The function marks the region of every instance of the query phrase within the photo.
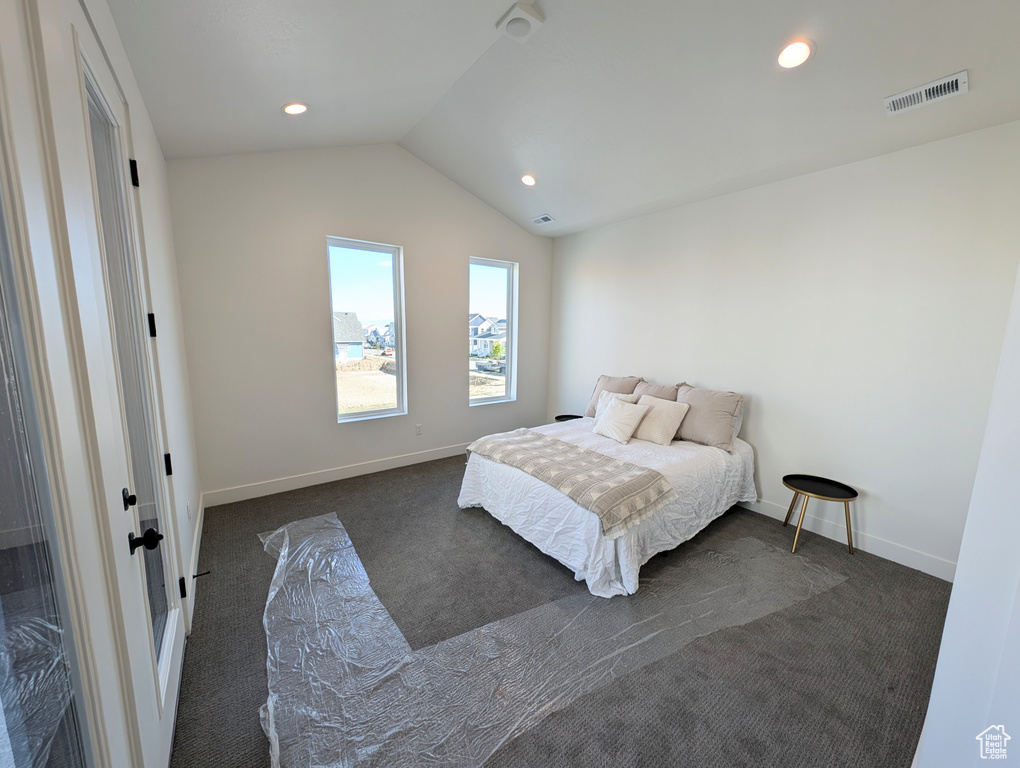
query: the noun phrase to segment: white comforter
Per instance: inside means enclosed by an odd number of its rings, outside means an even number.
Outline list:
[[[580,506],[564,494],[520,470],[470,453],[458,502],[461,508],[480,506],[531,543],[572,570],[578,580],[585,580],[592,595],[608,597],[637,591],[639,568],[654,555],[673,548],[689,539],[737,502],[757,500],[753,477],[753,450],[745,441],[734,440],[734,453],[682,441],[674,441],[669,447],[633,439],[627,446],[593,433],[591,417],[537,427],[537,431],[606,455],[662,472],[677,492],[677,499],[615,540],[604,539],[597,516]]]

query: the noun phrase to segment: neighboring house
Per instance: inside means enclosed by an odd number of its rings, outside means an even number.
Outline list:
[[[355,312],[333,312],[333,337],[335,358],[338,363],[344,363],[349,360],[364,359],[364,332]]]
[[[469,316],[469,354],[473,356],[487,356],[491,354],[493,346],[496,342],[502,343],[505,350],[506,338],[506,319],[489,318],[476,313]]]
[[[367,347],[395,347],[395,323],[391,322],[384,326],[376,324],[371,324],[364,327],[364,340]]]
[[[364,338],[366,347],[370,347],[382,346],[383,330],[382,326],[375,324],[371,324],[364,327]]]
[[[497,341],[502,342],[505,347],[506,337],[506,319],[488,318],[480,314],[469,314],[469,354],[476,356],[486,356],[491,353],[493,344]]]
[[[469,315],[469,336],[473,337],[482,335],[488,333],[494,325],[494,321],[480,314],[477,313]]]
[[[505,331],[501,332],[494,331],[471,339],[472,347],[472,354],[483,356],[487,356],[492,353],[493,347],[497,342],[502,343],[505,355],[506,337]]]

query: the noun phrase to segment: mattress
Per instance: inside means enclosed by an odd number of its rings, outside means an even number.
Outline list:
[[[684,441],[674,441],[669,447],[632,439],[626,446],[592,432],[592,418],[587,418],[536,427],[536,431],[599,453],[661,472],[677,492],[678,498],[613,541],[603,537],[598,518],[560,492],[520,470],[470,453],[458,501],[460,508],[481,507],[544,552],[572,570],[576,579],[585,581],[591,594],[606,597],[637,592],[640,567],[657,553],[668,550],[691,538],[737,502],[751,502],[757,497],[753,479],[753,449],[745,442],[736,438],[733,453]]]

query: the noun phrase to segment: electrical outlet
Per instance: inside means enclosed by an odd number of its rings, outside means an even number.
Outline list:
[[[418,437],[419,436],[423,435],[423,426],[420,424],[416,424],[415,427],[415,433]]]

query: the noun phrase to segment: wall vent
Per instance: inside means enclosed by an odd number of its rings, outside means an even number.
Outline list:
[[[541,226],[550,223],[554,221],[553,217],[547,214],[543,214],[532,219],[532,223],[538,226]]]
[[[960,72],[886,98],[885,103],[886,113],[890,115],[918,108],[932,102],[946,99],[959,94],[967,93],[969,89],[968,82],[968,70]]]

